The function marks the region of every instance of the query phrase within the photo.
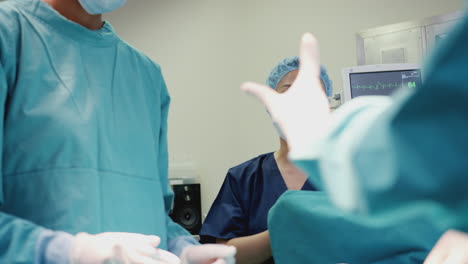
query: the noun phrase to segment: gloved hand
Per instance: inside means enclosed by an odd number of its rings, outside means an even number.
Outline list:
[[[158,264],[158,262],[151,257],[157,254],[157,247],[160,242],[160,238],[156,236],[151,236],[132,233],[102,233],[95,235],[91,235],[87,233],[80,233],[75,236],[74,244],[71,251],[70,262],[72,264],[102,264],[107,263],[130,264]]]
[[[330,113],[328,100],[325,93],[322,88],[320,78],[320,59],[317,39],[312,34],[308,33],[303,36],[300,51],[300,68],[297,78],[287,92],[279,93],[264,85],[252,83],[246,83],[241,86],[241,89],[259,98],[265,105],[274,122],[276,122],[284,133],[291,148],[291,154],[308,156],[309,154],[328,131],[330,122]]]
[[[185,248],[182,254],[181,260],[183,264],[235,264],[236,247],[217,244],[205,244],[207,245],[191,246]]]
[[[452,230],[449,230],[441,237],[426,259],[424,264],[463,264],[468,263],[468,234]]]

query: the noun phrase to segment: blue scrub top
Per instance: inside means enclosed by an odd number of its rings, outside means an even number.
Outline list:
[[[219,193],[210,210],[201,230],[200,234],[203,242],[213,242],[216,238],[229,239],[257,234],[267,230],[267,217],[270,209],[284,192],[287,191],[287,187],[279,170],[274,157],[274,153],[267,153],[245,162],[229,170]],[[307,180],[301,190],[315,191],[317,189]]]

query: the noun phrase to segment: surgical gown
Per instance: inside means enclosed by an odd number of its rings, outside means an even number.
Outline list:
[[[30,0],[12,0],[0,3],[0,109],[2,117],[0,138],[2,146],[0,185],[0,263],[33,263],[38,236],[46,229],[61,230],[74,234],[78,232],[98,233],[111,231],[128,232],[156,235],[161,237],[161,248],[166,249],[169,242],[177,237],[190,235],[182,227],[174,223],[168,216],[173,197],[167,178],[167,116],[170,99],[159,66],[119,38],[107,21],[98,31],[91,31],[67,20],[42,1]]]
[[[254,235],[267,230],[267,218],[269,210],[283,193],[287,191],[287,187],[275,161],[274,153],[268,153],[259,156],[234,167],[229,170],[219,193],[212,206],[200,232],[201,237],[203,242],[215,242],[216,238],[224,239],[228,240],[233,238]],[[317,189],[307,180],[301,190],[313,191]],[[266,263],[274,263],[272,259]]]
[[[425,71],[425,82],[422,87],[412,90],[402,91],[390,104],[379,98],[365,98],[353,100],[334,113],[334,127],[319,150],[310,150],[313,155],[301,157],[292,155],[297,165],[304,169],[321,188],[325,189],[332,200],[326,209],[315,206],[317,198],[310,195],[287,193],[270,212],[269,219],[271,242],[275,258],[280,263],[380,263],[385,260],[394,263],[422,263],[426,255],[443,232],[450,228],[468,232],[468,150],[468,83],[466,79],[468,72],[468,18],[464,18],[462,22],[438,48]],[[342,209],[361,214],[349,215],[334,207],[331,202]],[[324,229],[317,229],[317,221]],[[352,245],[341,245],[352,240]],[[318,258],[315,252],[324,252]],[[341,229],[341,225],[350,226],[349,228]],[[357,235],[347,239],[353,232]],[[341,219],[331,223],[330,219]],[[316,234],[322,235],[315,239]]]

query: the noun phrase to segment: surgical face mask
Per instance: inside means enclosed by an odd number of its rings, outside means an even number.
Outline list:
[[[276,129],[278,134],[280,137],[281,138],[284,140],[286,140],[286,138],[282,130],[279,125],[279,124],[274,121],[273,120],[273,124]]]
[[[84,8],[86,12],[93,15],[97,14],[101,14],[111,12],[123,6],[126,2],[126,0],[79,0],[80,4]]]
[[[280,127],[278,123],[276,123],[273,119],[273,125],[277,131],[277,132],[281,139],[282,138],[284,140],[286,140],[286,138]],[[271,115],[269,111],[267,109],[266,111],[271,118]]]

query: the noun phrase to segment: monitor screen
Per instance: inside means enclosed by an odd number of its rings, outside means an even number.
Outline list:
[[[351,98],[368,95],[390,95],[400,88],[404,87],[415,88],[420,86],[422,82],[421,73],[419,69],[414,70],[385,71],[375,72],[350,73]]]

